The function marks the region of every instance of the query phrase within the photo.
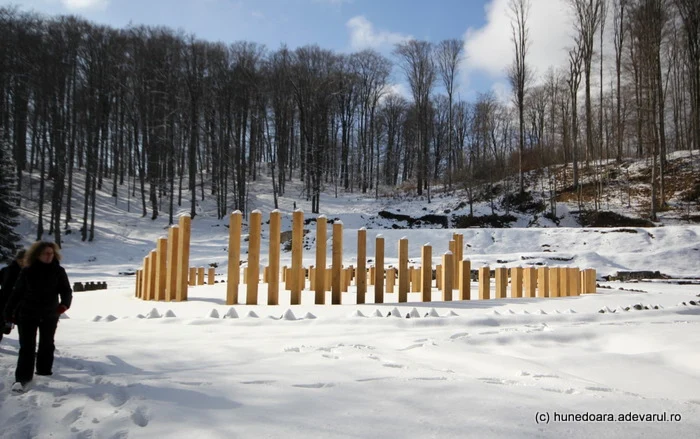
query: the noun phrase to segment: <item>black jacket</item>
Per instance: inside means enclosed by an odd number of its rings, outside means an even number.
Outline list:
[[[22,269],[4,310],[5,321],[11,316],[20,321],[25,317],[42,318],[56,315],[59,302],[69,308],[72,301],[72,292],[67,275],[64,269],[55,259],[52,263],[47,264],[37,261],[30,266]]]
[[[10,296],[14,286],[18,278],[21,268],[19,264],[15,259],[10,264],[1,270],[2,276],[0,276],[1,285],[0,296],[0,312],[4,308]]]

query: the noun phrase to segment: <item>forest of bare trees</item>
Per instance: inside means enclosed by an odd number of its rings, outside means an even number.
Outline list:
[[[519,182],[512,192],[524,192],[523,173],[565,164],[574,168],[571,181],[549,181],[552,200],[558,188],[579,188],[579,168],[629,157],[646,158],[652,163],[650,219],[663,207],[666,156],[675,150],[700,148],[700,3],[695,0],[567,0],[574,18],[568,65],[543,72],[531,71],[527,60],[529,0],[511,0],[514,61],[507,73],[513,88],[513,104],[500,101],[491,93],[479,94],[473,103],[460,99],[456,74],[464,57],[461,40],[434,42],[412,40],[396,44],[391,59],[370,49],[345,55],[315,46],[271,49],[253,42],[211,43],[169,28],[141,26],[113,29],[72,16],[46,17],[9,7],[0,7],[0,132],[2,183],[0,190],[24,195],[10,198],[21,204],[26,197],[28,176],[38,183],[31,196],[38,209],[37,239],[51,234],[60,245],[61,231],[78,221],[83,240],[93,240],[97,191],[118,197],[120,186],[128,190],[130,207],[153,219],[166,216],[171,224],[179,206],[185,206],[195,218],[198,204],[207,197],[215,199],[220,219],[233,209],[247,210],[248,183],[269,175],[275,200],[285,193],[289,180],[299,179],[315,214],[320,211],[320,193],[330,190],[380,195],[380,188],[401,188],[430,198],[431,184],[466,190],[470,207],[478,193],[493,194],[493,185],[507,177]],[[78,169],[85,178],[84,198],[75,201],[73,179]],[[392,93],[391,83],[404,80],[410,87],[410,98]],[[614,34],[614,53],[601,55],[605,35]]]

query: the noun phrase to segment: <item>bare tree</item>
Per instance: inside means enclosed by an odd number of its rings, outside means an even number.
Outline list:
[[[526,58],[529,47],[527,20],[529,15],[530,7],[530,0],[510,0],[509,6],[511,15],[511,40],[515,46],[514,59],[508,71],[508,75],[513,91],[516,105],[518,109],[519,127],[519,187],[520,193],[524,192],[523,158],[524,154],[524,110],[526,86],[530,76],[530,70],[526,63]]]
[[[447,148],[447,156],[448,160],[447,169],[448,187],[452,188],[452,177],[456,160],[453,139],[454,126],[453,121],[453,99],[455,84],[455,79],[458,67],[462,60],[463,49],[463,45],[460,40],[452,39],[441,41],[436,49],[436,58],[438,70],[447,94],[449,104],[448,117]]]
[[[679,12],[685,32],[690,82],[692,133],[694,147],[700,149],[700,3],[696,0],[673,0]]]
[[[436,74],[432,54],[432,47],[431,43],[424,41],[411,40],[407,42],[397,44],[394,52],[399,58],[401,67],[406,75],[413,95],[415,108],[417,112],[418,126],[418,137],[417,142],[420,152],[417,156],[417,195],[422,195],[424,187],[428,188],[429,143],[430,111],[430,95],[435,79]]]
[[[576,29],[579,37],[585,82],[585,101],[586,123],[586,140],[587,144],[586,155],[587,163],[594,151],[593,146],[593,123],[591,93],[591,69],[594,50],[594,37],[601,23],[601,15],[603,0],[569,0],[576,16]]]
[[[622,102],[621,91],[622,93],[621,80],[622,57],[626,31],[625,17],[626,9],[629,0],[614,0],[613,9],[614,42],[615,50],[616,86],[616,130],[615,134],[616,150],[616,160],[619,164],[622,159],[622,150],[624,130],[624,125],[621,108]]]

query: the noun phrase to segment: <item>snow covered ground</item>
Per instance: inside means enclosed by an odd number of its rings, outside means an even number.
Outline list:
[[[561,298],[419,303],[417,294],[409,294],[409,303],[397,304],[395,295],[387,295],[386,304],[356,304],[354,287],[343,295],[343,306],[314,306],[312,292],[302,292],[302,305],[290,306],[288,293],[281,293],[279,306],[225,305],[225,283],[189,288],[189,302],[145,302],[134,298],[134,276],[124,275],[139,268],[143,258],[167,232],[167,220],[152,221],[126,209],[124,199],[99,204],[96,242],[83,244],[75,233],[66,236],[63,261],[72,282],[107,281],[107,290],[74,293],[74,305],[59,323],[54,377],[37,377],[28,393],[14,396],[10,391],[18,349],[16,330],[0,342],[0,437],[7,438],[302,438],[625,437],[697,437],[700,426],[700,353],[697,348],[700,315],[700,226],[671,226],[648,229],[519,228],[507,229],[392,230],[375,214],[385,208],[416,216],[457,204],[455,199],[435,200],[432,204],[346,195],[340,198],[322,197],[322,214],[343,220],[345,264],[356,264],[356,229],[368,226],[368,258],[373,258],[375,236],[381,233],[386,241],[386,264],[396,263],[398,238],[409,238],[409,258],[418,260],[421,245],[430,242],[436,264],[453,232],[464,233],[465,254],[475,268],[483,264],[513,266],[539,263],[597,268],[600,287],[595,295]],[[191,265],[217,264],[217,280],[226,279],[227,219],[217,220],[206,204],[193,222]],[[686,281],[682,284],[660,281],[631,283],[603,282],[601,277],[620,270],[655,270]],[[283,230],[290,230],[292,203],[307,211],[306,202],[285,197],[279,205],[285,217]],[[266,221],[273,204],[261,190],[252,200]],[[306,240],[313,249],[316,226],[311,222]],[[305,250],[305,264],[314,264],[315,254]],[[261,284],[259,303],[265,303],[266,288]],[[263,255],[269,238],[263,226]],[[28,243],[32,235],[28,222],[24,233]]]

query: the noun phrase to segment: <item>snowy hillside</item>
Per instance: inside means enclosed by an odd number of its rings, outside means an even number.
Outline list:
[[[69,225],[73,233],[64,236],[64,263],[71,281],[106,281],[109,289],[74,293],[74,304],[59,324],[53,377],[36,377],[27,394],[11,395],[18,349],[16,329],[0,343],[0,438],[278,438],[356,438],[663,437],[695,437],[700,426],[700,359],[695,342],[700,323],[700,226],[674,223],[652,228],[521,227],[530,221],[523,213],[511,228],[396,228],[408,226],[380,217],[382,211],[416,217],[468,212],[462,193],[443,194],[436,188],[432,202],[401,196],[322,195],[321,214],[343,221],[345,263],[356,263],[356,230],[367,226],[368,258],[373,258],[375,236],[381,233],[386,241],[386,264],[396,263],[398,238],[409,238],[409,258],[418,259],[422,244],[431,243],[435,264],[448,247],[448,239],[456,232],[464,234],[464,255],[477,266],[547,264],[597,268],[599,285],[597,294],[566,298],[478,300],[420,303],[418,293],[409,293],[409,302],[398,304],[395,295],[387,294],[386,304],[356,304],[354,285],[343,296],[343,306],[314,305],[311,291],[302,292],[302,305],[290,306],[288,293],[280,293],[280,306],[225,304],[225,283],[190,288],[188,302],[147,302],[134,298],[134,273],[159,237],[167,236],[167,216],[154,221],[127,207],[126,190],[115,200],[100,192],[94,243],[80,242],[77,222]],[[216,265],[217,281],[226,279],[228,219],[217,219],[213,205],[203,202],[192,224],[191,265]],[[603,281],[603,276],[626,270],[653,270],[678,278],[630,283]],[[279,204],[288,231],[294,203],[310,218],[308,202],[295,196],[301,191],[293,185]],[[273,206],[264,178],[251,198],[251,208],[261,209],[265,223]],[[27,207],[21,230],[28,244],[34,237],[35,213]],[[304,262],[314,263],[315,223],[309,222]],[[575,225],[573,204],[559,203],[560,225]],[[269,234],[264,223],[262,247],[265,264]],[[490,215],[491,207],[482,201],[474,209]],[[259,303],[265,303],[266,287],[261,284]],[[287,264],[292,256],[287,251],[281,257]]]

